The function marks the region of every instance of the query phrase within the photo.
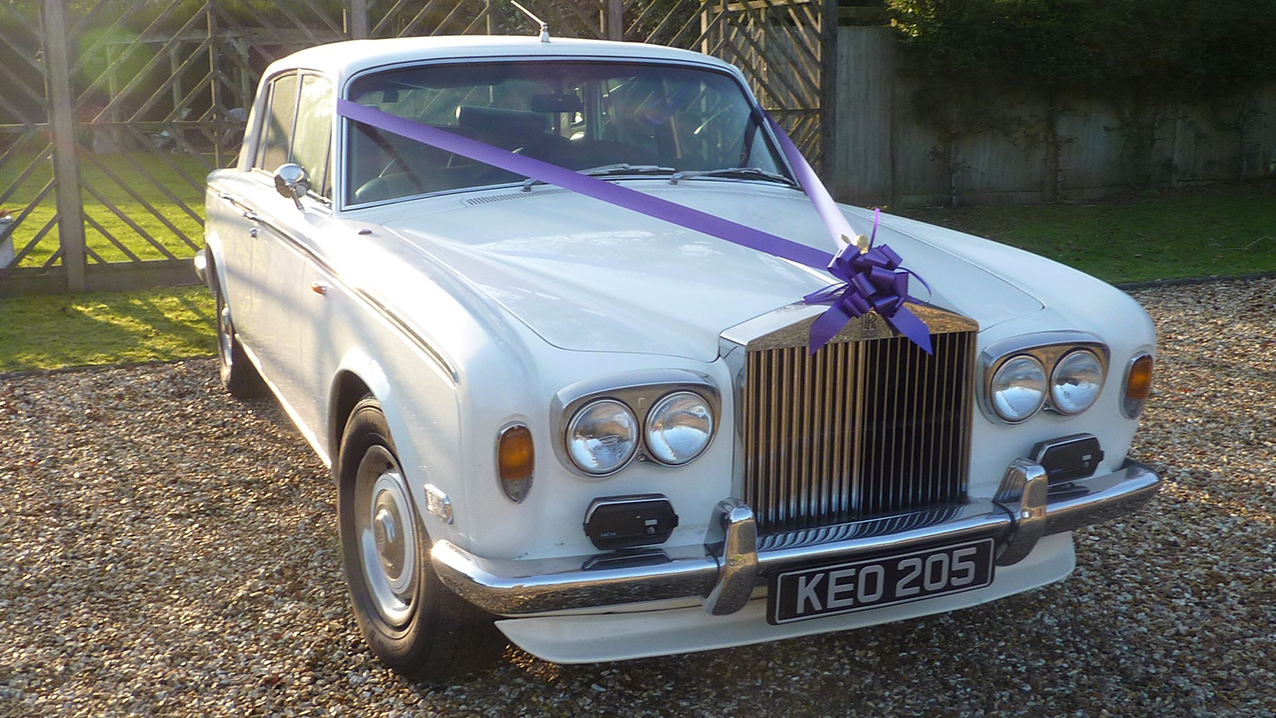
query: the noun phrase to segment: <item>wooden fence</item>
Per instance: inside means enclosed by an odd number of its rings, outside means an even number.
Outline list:
[[[204,176],[234,162],[261,73],[270,62],[305,47],[345,39],[450,34],[530,34],[536,29],[505,0],[191,0],[14,0],[0,3],[0,296],[68,291],[119,290],[194,282],[190,257],[202,245]],[[743,69],[759,97],[809,156],[821,158],[831,124],[823,121],[831,84],[836,0],[523,0],[523,4],[549,23],[555,36],[641,41],[692,49],[723,58]]]
[[[1057,98],[1053,113],[1047,98],[1029,88],[1004,87],[967,106],[950,107],[942,114],[920,102],[927,81],[915,72],[890,27],[841,27],[836,45],[838,85],[834,94],[831,191],[840,199],[866,205],[916,206],[961,203],[1029,203],[1060,200],[1088,200],[1137,188],[1182,186],[1276,176],[1276,84],[1254,94],[1198,104],[1148,103],[1126,106],[1083,94]]]

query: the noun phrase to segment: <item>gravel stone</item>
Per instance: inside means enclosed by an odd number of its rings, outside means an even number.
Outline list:
[[[553,666],[510,647],[495,668],[443,689],[414,685],[383,667],[365,648],[350,612],[339,561],[333,487],[325,469],[272,401],[236,402],[220,389],[213,360],[0,378],[0,715],[563,716],[1272,716],[1276,708],[1276,409],[1276,279],[1135,291],[1157,322],[1161,347],[1155,390],[1131,455],[1161,468],[1166,484],[1162,496],[1141,513],[1077,533],[1078,569],[1067,581],[987,606],[863,630],[692,655],[588,666]]]

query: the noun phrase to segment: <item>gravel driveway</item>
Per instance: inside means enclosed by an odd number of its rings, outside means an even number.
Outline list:
[[[1156,390],[1133,455],[1162,468],[1168,484],[1161,498],[1137,516],[1078,533],[1078,570],[1064,583],[963,612],[853,632],[695,655],[594,666],[555,666],[511,648],[494,669],[444,691],[415,686],[383,668],[364,647],[348,608],[336,546],[334,494],[327,474],[273,402],[239,403],[220,391],[213,360],[0,378],[0,715],[493,715],[1087,716],[1270,715],[1276,710],[1276,430],[1276,280],[1144,290],[1136,294],[1158,322],[1162,350]]]

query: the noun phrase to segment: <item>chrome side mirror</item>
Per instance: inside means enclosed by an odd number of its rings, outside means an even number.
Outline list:
[[[306,170],[296,163],[287,163],[279,167],[274,174],[274,181],[275,187],[279,194],[294,201],[299,210],[303,208],[300,199],[308,193],[311,187],[310,179]]]

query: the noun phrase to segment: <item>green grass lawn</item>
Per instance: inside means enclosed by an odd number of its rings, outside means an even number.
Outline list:
[[[196,286],[123,293],[19,297],[0,300],[0,372],[84,365],[153,361],[212,355],[215,351],[214,304],[206,287]]]
[[[905,210],[902,214],[1028,249],[1113,282],[1242,274],[1276,271],[1276,183],[1201,191],[1150,194],[1090,205],[1019,206]],[[186,287],[130,293],[0,299],[0,372],[65,366],[173,359],[214,353],[213,304],[205,287]],[[132,214],[139,225],[161,237],[181,257],[194,253],[142,209]],[[150,200],[194,239],[199,237],[198,225],[168,203],[162,193],[152,192]],[[203,205],[198,190],[169,169],[170,190],[194,207]],[[90,231],[90,243],[110,259],[124,259],[123,253],[102,247],[103,237]],[[159,258],[136,234],[120,233],[131,237],[139,257]],[[85,169],[106,193],[112,182]],[[189,174],[205,171],[195,159],[172,160],[192,164]],[[124,157],[107,159],[111,169],[128,165]],[[0,167],[0,190],[5,186],[4,176],[21,170]],[[42,256],[47,258],[56,244],[46,237]],[[127,205],[117,184],[111,199]],[[99,204],[89,212],[99,218],[106,209]],[[52,215],[51,199],[37,211]]]
[[[1041,254],[1111,282],[1235,275],[1276,271],[1276,182],[1242,187],[1221,187],[1208,190],[1152,193],[1097,204],[977,207],[950,209],[932,208],[902,211],[906,216],[981,236]]]
[[[179,258],[192,256],[196,250],[181,238],[179,232],[197,246],[202,246],[203,182],[212,167],[210,158],[183,154],[142,152],[138,153],[94,155],[99,165],[88,159],[81,160],[81,177],[87,247],[107,261],[128,261],[130,257],[103,233],[108,233],[141,260],[167,258],[147,236]],[[36,150],[14,152],[0,163],[0,198],[0,208],[9,210],[15,217],[34,202],[51,177],[51,163],[47,158],[37,161]],[[18,253],[33,240],[56,214],[55,192],[51,191],[13,231],[14,249]],[[55,225],[43,236],[18,266],[41,266],[56,252],[58,232]],[[120,213],[113,212],[103,200],[118,207]],[[35,160],[32,173],[23,175]]]

